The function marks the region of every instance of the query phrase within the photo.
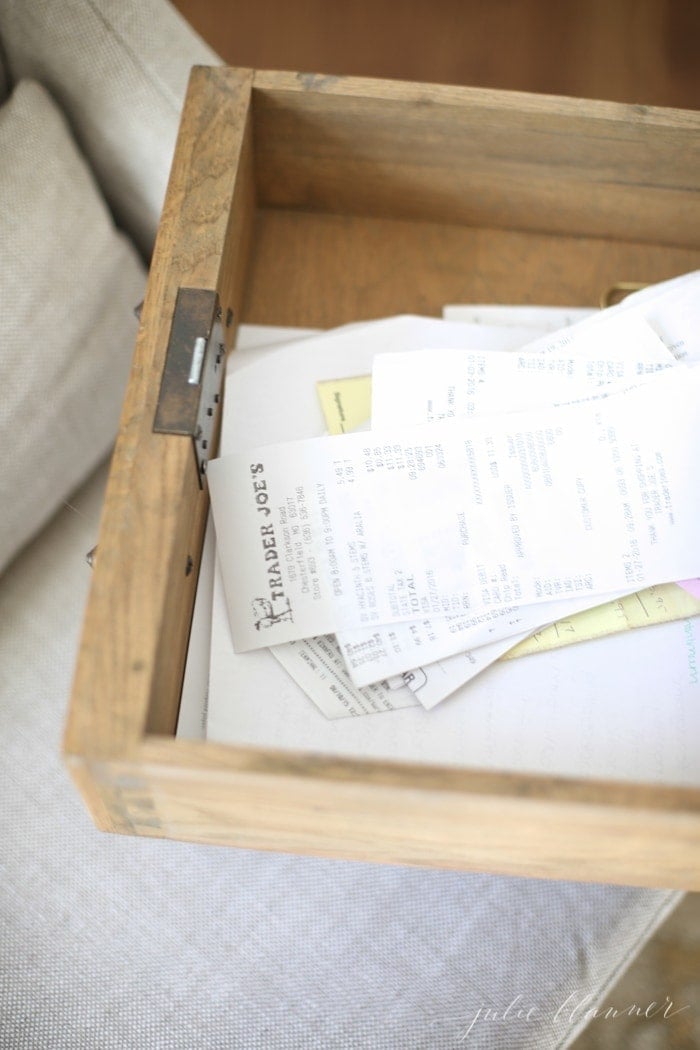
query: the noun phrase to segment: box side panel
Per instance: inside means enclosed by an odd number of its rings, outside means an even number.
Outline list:
[[[541,877],[700,889],[700,791],[567,781],[562,779],[493,774],[327,759],[312,755],[283,755],[166,740],[148,739],[137,763],[114,763],[97,770],[120,801],[123,830],[247,848],[304,853],[390,863],[420,865]]]
[[[700,239],[700,113],[501,92],[294,74],[256,74],[254,98],[257,175],[261,202],[267,205],[614,238],[699,247]]]
[[[253,323],[326,327],[353,321],[402,313],[438,314],[448,302],[555,303],[598,306],[601,294],[621,280],[651,283],[700,267],[700,250],[582,237],[571,237],[430,223],[272,209],[258,211],[254,249],[244,311],[245,319]]]
[[[188,557],[197,565],[208,496],[201,490],[190,438],[153,433],[152,426],[178,286],[218,289],[224,312],[238,310],[253,207],[251,147],[249,108],[251,75],[245,72],[202,68],[193,70],[157,242],[101,522],[96,563],[86,613],[64,744],[71,763],[79,767],[84,756],[125,754],[136,745],[148,724],[166,732],[174,729],[197,573],[188,571]],[[110,801],[96,799],[100,789],[84,771],[76,776],[102,824]]]

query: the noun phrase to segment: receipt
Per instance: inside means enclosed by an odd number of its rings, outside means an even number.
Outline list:
[[[374,354],[430,346],[468,346],[478,349],[509,350],[532,338],[531,326],[511,325],[506,329],[485,323],[471,324],[448,323],[434,318],[400,316],[363,324],[347,326],[298,342],[300,332],[293,330],[286,335],[296,341],[279,352],[269,348],[255,351],[256,361],[241,356],[241,349],[228,358],[226,395],[220,444],[221,454],[251,444],[311,436],[322,431],[314,390],[318,388],[327,425],[330,415],[332,432],[342,433],[370,423],[370,375]],[[411,699],[408,689],[392,689],[378,701],[375,688],[368,697],[348,679],[344,664],[335,644],[322,637],[290,643],[286,654],[282,645],[274,647],[274,653],[328,718],[387,709],[387,703],[401,707]],[[211,652],[221,654],[223,639],[230,637],[228,619],[221,625],[215,616],[216,641]],[[222,586],[218,570],[216,574],[216,608],[223,609],[223,596],[218,600]],[[351,376],[340,383],[330,377]],[[281,329],[270,333],[278,339]],[[260,389],[266,391],[264,399],[259,398]]]
[[[431,709],[497,660],[509,660],[544,652],[552,652],[559,648],[644,627],[700,616],[700,598],[694,598],[674,582],[654,586],[557,620],[534,633],[485,645],[416,667],[396,677],[396,685],[403,683],[412,690],[426,709]]]
[[[270,651],[327,718],[332,719],[392,711],[417,705],[419,701],[401,678],[391,683],[381,681],[362,689],[357,688],[351,680],[334,636],[326,635],[271,647]]]
[[[485,354],[463,350],[420,351],[375,357],[372,386],[372,430],[457,416],[468,416],[533,407],[571,398],[607,385],[630,381],[674,365],[674,358],[643,318],[622,317],[600,328],[593,336],[586,333],[570,342],[567,355],[517,352]],[[589,608],[593,601],[589,597],[492,612],[489,616],[436,618],[367,631],[342,631],[338,640],[355,683],[363,686],[378,677],[388,676],[469,650],[466,666],[473,676],[486,665],[484,652],[475,657],[476,649],[497,639],[530,632],[550,622]],[[489,649],[495,659],[510,646]],[[593,603],[598,604],[604,599],[597,595]],[[421,699],[429,696],[426,688]]]
[[[562,367],[561,352],[591,355],[587,363],[577,358],[577,368],[584,367],[582,382],[611,381],[623,377],[621,362],[600,358],[601,351],[623,353],[632,341],[644,355],[644,364],[625,361],[625,376],[646,372],[667,363],[670,355],[658,336],[649,337],[652,329],[644,317],[648,316],[665,336],[669,347],[678,354],[681,345],[688,360],[697,352],[691,326],[697,323],[698,275],[692,274],[630,297],[625,308],[594,314],[597,327],[580,325],[534,344],[542,355],[533,361],[527,350],[515,355],[494,354],[485,362],[475,355],[452,351],[401,355],[394,369],[383,354],[375,358],[373,374],[373,430],[388,426],[480,411],[509,410],[567,396],[561,380],[566,370],[574,380],[574,373]],[[471,624],[453,619],[402,625],[384,631],[382,653],[376,644],[371,651],[364,647],[361,632],[343,633],[339,639],[349,661],[354,661],[353,676],[359,682],[371,681],[375,674],[395,674],[413,658],[422,665],[404,673],[406,680],[418,693],[424,706],[431,707],[487,666],[490,658],[497,659],[509,643],[482,646],[485,635]],[[590,604],[576,606],[563,603],[550,609],[554,621],[574,616]],[[520,626],[537,628],[538,610],[526,609]],[[467,309],[450,313],[451,318],[473,319]],[[514,362],[519,358],[529,359],[530,367],[520,370]],[[523,324],[529,307],[512,314]],[[596,625],[606,615],[604,606],[596,613]],[[674,308],[673,321],[669,316],[669,298]],[[498,308],[494,308],[488,319],[499,317]],[[533,319],[546,320],[535,308]],[[693,593],[694,582],[689,580],[688,588]],[[669,336],[673,326],[677,341]]]
[[[634,382],[656,371],[674,366],[676,361],[647,323],[639,317],[621,318],[595,333],[595,338],[581,338],[568,345],[568,354],[525,352],[478,352],[460,349],[431,350],[376,356],[373,364],[371,424],[373,432],[389,428],[481,414],[527,410],[584,397],[604,386]]]
[[[363,686],[381,678],[402,675],[411,689],[418,663],[423,672],[436,661],[452,658],[453,654],[466,655],[470,678],[540,628],[618,597],[616,592],[608,595],[596,595],[525,605],[473,616],[432,617],[410,622],[379,626],[373,630],[347,630],[338,632],[337,640],[353,681]],[[467,679],[463,678],[450,687],[450,692]],[[425,690],[420,700],[428,696]]]
[[[424,707],[431,708],[502,656],[508,655],[513,648],[517,651],[532,637],[531,628],[539,628],[548,616],[552,620],[575,614],[577,608],[589,608],[588,599],[575,604],[571,601],[541,605],[522,611],[516,623],[512,613],[501,613],[514,631],[518,625],[526,632],[464,651],[465,633],[472,628],[458,617],[423,623],[400,624],[381,632],[383,646],[365,646],[366,632],[343,632],[336,641],[334,650],[342,661],[340,645],[346,644],[348,656],[344,666],[351,665],[355,676],[369,688],[377,674],[377,662],[382,660],[395,689],[405,685],[418,696]],[[368,425],[371,411],[371,376],[365,376],[342,380],[324,380],[317,384],[328,432],[334,434],[347,433],[350,422]],[[325,712],[323,699],[327,692],[324,675],[319,673],[320,683],[307,673],[314,654],[305,654],[302,647],[315,641],[311,639],[306,642],[287,643],[296,650],[288,658],[298,666],[305,660],[303,688]],[[286,645],[280,645],[271,651],[284,663]],[[421,660],[425,663],[406,672],[402,669],[414,660]],[[490,622],[486,635],[493,633],[495,616]],[[443,652],[449,654],[446,659],[439,659]],[[456,637],[457,630],[465,632]]]
[[[239,651],[342,630],[416,620],[419,616],[484,615],[516,605],[627,591],[656,582],[698,575],[697,535],[700,515],[694,489],[689,485],[700,429],[696,407],[700,389],[700,370],[673,368],[649,378],[641,387],[600,400],[524,413],[445,421],[373,435],[353,434],[278,445],[230,455],[211,463],[210,488],[234,644]]]
[[[504,639],[469,650],[462,651],[444,660],[438,660],[424,666],[417,667],[393,679],[397,685],[404,684],[417,698],[426,710],[430,710],[509,652],[511,648],[526,639],[529,635],[519,635],[511,639]]]

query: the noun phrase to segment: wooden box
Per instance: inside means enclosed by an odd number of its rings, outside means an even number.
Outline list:
[[[446,301],[597,305],[600,292],[618,280],[656,281],[700,266],[700,113],[438,86],[203,67],[192,71],[109,482],[65,738],[68,765],[97,824],[105,830],[256,848],[516,874],[700,889],[700,790],[454,769],[184,741],[174,736],[208,499],[188,437],[154,432],[153,426],[178,287],[216,289],[229,346],[238,322],[325,327],[402,312],[437,314]]]

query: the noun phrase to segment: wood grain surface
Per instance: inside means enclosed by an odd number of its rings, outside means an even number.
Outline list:
[[[179,285],[217,289],[224,309],[239,310],[240,290],[252,209],[248,111],[251,77],[248,73],[200,70],[194,72],[154,253],[131,372],[100,525],[97,558],[92,579],[64,744],[71,768],[105,826],[111,826],[110,807],[88,767],[89,761],[127,753],[137,747],[146,731],[174,732],[197,575],[187,571],[190,556],[198,567],[208,502],[206,492],[201,492],[190,438],[154,433],[152,428],[175,301]]]
[[[697,59],[700,36],[700,5],[690,0],[589,0],[585,3],[563,3],[559,0],[388,0],[351,0],[339,5],[322,0],[259,0],[254,4],[233,3],[229,0],[174,0],[177,7],[228,64],[264,69],[296,70],[466,85],[694,109],[700,107],[700,70]]]
[[[393,82],[272,73],[256,75],[254,99],[256,176],[261,203],[273,206],[420,220],[693,246],[697,230],[692,213],[697,207],[700,161],[699,114],[643,107],[438,86],[429,87]]]

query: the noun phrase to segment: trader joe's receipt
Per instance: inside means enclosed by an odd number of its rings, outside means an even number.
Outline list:
[[[679,368],[658,375],[639,388],[588,403],[468,420],[453,420],[373,434],[352,434],[275,445],[227,456],[211,463],[210,484],[217,537],[235,649],[241,651],[351,628],[456,614],[487,615],[495,609],[571,596],[629,590],[658,582],[700,574],[697,541],[700,520],[696,487],[692,485],[693,449],[700,447],[700,370]]]

